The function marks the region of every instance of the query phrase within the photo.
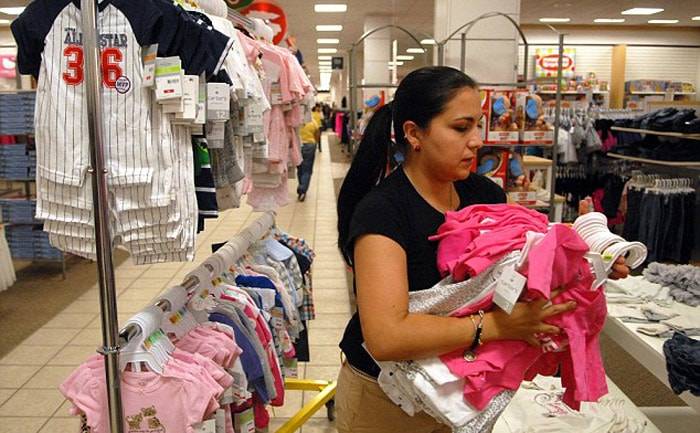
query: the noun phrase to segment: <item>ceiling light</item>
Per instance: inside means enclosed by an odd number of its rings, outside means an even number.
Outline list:
[[[630,8],[632,9],[625,10],[620,13],[623,15],[650,15],[658,13],[664,11],[664,9],[662,8]]]
[[[674,24],[679,22],[679,20],[677,19],[651,19],[653,20],[648,20],[648,23],[651,24]]]
[[[695,21],[700,21],[700,16],[696,16],[694,17],[690,18]]]
[[[338,32],[343,30],[343,26],[341,25],[316,25],[316,31],[323,32],[334,32],[338,31]]]
[[[12,22],[8,19],[0,19],[0,25],[4,25],[9,24]]]
[[[337,44],[340,42],[339,39],[335,38],[318,38],[317,41],[318,44]]]
[[[599,23],[620,23],[625,22],[625,19],[623,18],[598,18],[594,20],[594,22]]]
[[[320,13],[330,13],[347,12],[347,4],[315,4],[314,7],[315,12]]]
[[[405,51],[408,53],[415,54],[422,54],[426,52],[426,50],[422,48],[409,48]]]
[[[319,61],[319,66],[330,66],[332,65],[332,61]]]
[[[337,48],[318,48],[317,51],[320,54],[333,54],[337,53]]]
[[[424,39],[419,42],[423,45],[436,45],[436,41],[433,39]]]
[[[545,23],[564,23],[569,22],[572,20],[569,18],[540,18],[539,21]]]
[[[404,62],[400,61],[389,61],[388,64],[390,66],[400,66],[404,65]]]
[[[319,69],[319,73],[320,72],[332,73],[332,69],[330,68],[324,67],[320,67]]]
[[[408,61],[413,60],[414,60],[414,56],[410,55],[398,55],[397,57],[396,55],[396,60]]]
[[[318,58],[319,62],[321,60],[332,60],[332,56],[328,55],[319,55]]]
[[[0,7],[0,12],[1,12],[8,15],[19,15],[24,11],[25,7],[2,7],[1,9]]]

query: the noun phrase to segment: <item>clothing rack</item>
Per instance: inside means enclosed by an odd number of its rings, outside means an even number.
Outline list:
[[[244,16],[234,9],[227,6],[227,15],[228,19],[232,21],[233,23],[241,26],[245,28],[252,33],[255,32],[256,27],[254,21],[249,18]]]

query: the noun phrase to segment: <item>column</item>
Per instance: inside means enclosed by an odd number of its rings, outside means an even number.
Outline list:
[[[362,50],[363,60],[363,68],[360,82],[369,84],[390,83],[391,78],[391,74],[388,63],[391,59],[391,29],[387,29],[375,33],[364,40],[364,45]],[[368,32],[382,26],[391,24],[391,17],[377,16],[367,16],[364,22],[364,33]],[[360,92],[364,100],[379,93],[383,89],[371,88]],[[358,107],[361,107],[361,101],[358,101]]]
[[[465,72],[477,81],[485,83],[511,83],[517,80],[518,45],[521,39],[514,25],[504,17],[491,17],[483,20],[474,25],[467,34]],[[467,2],[460,0],[435,0],[435,12],[434,33],[436,41],[441,41],[462,25],[488,12],[499,12],[507,14],[519,24],[520,8],[520,0],[471,0]],[[444,65],[460,68],[460,54],[462,46],[460,32],[446,44]]]

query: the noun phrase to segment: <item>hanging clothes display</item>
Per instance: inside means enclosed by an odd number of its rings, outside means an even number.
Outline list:
[[[250,241],[245,233],[231,240],[190,274],[187,280],[194,278],[199,282],[192,292],[178,285],[161,294],[156,305],[168,305],[165,312],[158,306],[147,307],[126,322],[126,329],[137,329],[120,351],[121,382],[126,431],[136,431],[141,428],[191,432],[208,422],[228,433],[266,429],[270,419],[266,406],[282,406],[285,401],[284,377],[297,377],[295,343],[301,327],[299,306],[292,300],[303,291],[304,280],[310,280],[310,267],[315,253],[302,240],[274,229],[268,238],[253,242],[246,251],[238,251],[242,242]],[[87,428],[93,433],[108,432],[107,397],[104,381],[104,364],[101,356],[95,355],[79,366],[60,386],[60,390],[73,406],[70,413],[84,416]],[[303,277],[295,253],[277,238],[293,244],[305,252],[306,263]]]
[[[101,33],[103,125],[111,226],[114,245],[124,245],[138,264],[193,260],[196,232],[203,228],[203,219],[216,217],[218,211],[240,206],[241,196],[249,192],[248,201],[257,210],[275,209],[288,203],[287,166],[301,162],[297,129],[313,103],[313,86],[291,52],[265,41],[249,39],[226,18],[228,10],[223,0],[205,2],[202,9],[155,0],[137,4],[129,1],[106,0],[99,3],[97,25]],[[85,97],[83,54],[79,2],[35,0],[11,25],[18,48],[19,71],[38,78],[36,115],[34,120],[37,149],[37,218],[43,221],[53,247],[86,258],[95,259],[94,222]],[[206,136],[212,179],[201,179],[201,164],[194,161],[204,154],[191,152],[192,138]],[[201,194],[213,192],[217,195],[204,204]],[[180,80],[164,80],[163,71],[169,71]]]

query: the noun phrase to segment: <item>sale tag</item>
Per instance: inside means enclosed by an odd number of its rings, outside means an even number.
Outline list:
[[[510,266],[505,269],[496,283],[496,287],[493,302],[506,312],[510,314],[518,300],[521,293],[527,281],[526,277],[516,271],[514,266]]]

